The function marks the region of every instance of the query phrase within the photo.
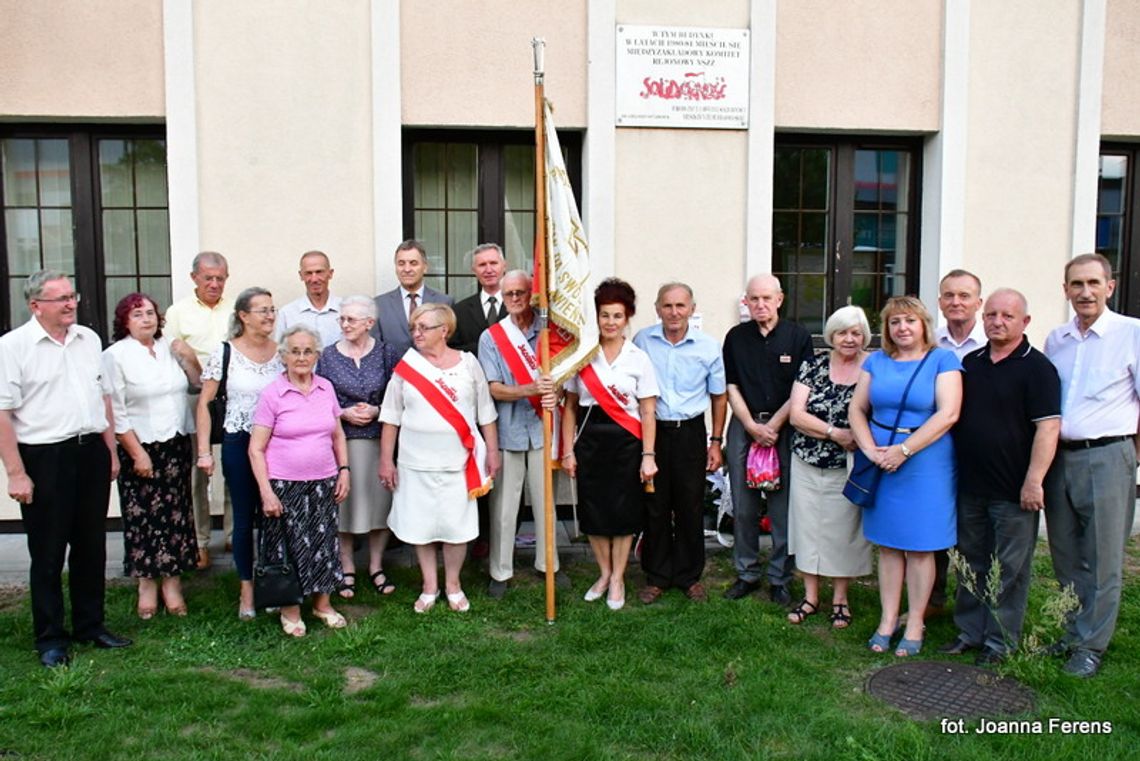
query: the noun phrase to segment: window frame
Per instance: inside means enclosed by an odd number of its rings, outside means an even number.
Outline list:
[[[418,238],[415,230],[414,177],[413,148],[418,143],[474,143],[477,147],[477,243],[493,242],[505,247],[505,174],[504,147],[522,145],[534,148],[534,131],[525,129],[462,129],[410,127],[402,131],[402,189],[403,195],[402,226],[404,239]],[[575,199],[581,209],[581,178],[583,131],[562,128],[558,133]],[[429,274],[442,276],[446,285],[453,278],[465,276],[475,278],[471,272],[433,272]]]
[[[109,338],[105,317],[108,313],[104,259],[103,235],[98,150],[99,140],[108,139],[134,140],[140,139],[167,140],[165,124],[58,124],[29,122],[0,124],[0,139],[68,139],[75,271],[75,288],[84,296],[78,306],[78,322],[96,332],[106,343]],[[0,214],[0,282],[7,283],[9,273],[5,214]],[[10,295],[6,287],[0,290],[0,334],[18,326],[9,324],[11,309]],[[4,208],[5,188],[0,180],[0,209]]]
[[[824,248],[827,259],[825,281],[826,292],[825,317],[847,304],[851,291],[855,230],[855,198],[854,171],[855,153],[859,150],[894,150],[908,153],[913,167],[907,199],[906,268],[904,293],[917,294],[920,283],[923,162],[924,138],[919,136],[862,135],[856,134],[777,132],[774,137],[774,152],[782,148],[829,148],[832,153],[829,170],[829,186],[830,222]],[[814,334],[813,339],[817,348],[825,346],[821,334]],[[872,339],[878,345],[878,333]]]
[[[1107,141],[1102,140],[1098,156],[1122,156],[1128,160],[1128,172],[1124,186],[1123,215],[1119,269],[1120,275],[1116,283],[1117,307],[1121,313],[1133,316],[1140,316],[1140,143]],[[1096,217],[1100,217],[1099,186]],[[1094,251],[1097,246],[1094,239]]]

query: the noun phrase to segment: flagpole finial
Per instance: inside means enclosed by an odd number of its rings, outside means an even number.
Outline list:
[[[534,58],[534,75],[536,83],[542,83],[544,76],[544,54],[545,42],[544,38],[538,37],[533,37],[532,43]]]

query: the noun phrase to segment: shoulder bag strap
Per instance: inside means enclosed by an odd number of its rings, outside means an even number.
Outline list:
[[[231,344],[227,341],[223,341],[223,348],[222,374],[216,396],[216,397],[226,401],[227,398],[227,386],[228,368],[231,356]]]
[[[904,390],[900,403],[899,409],[894,422],[888,442],[888,446],[892,445],[897,434],[898,426],[901,421],[901,416],[912,385],[915,379],[930,356],[934,352],[928,351],[924,356],[919,365],[912,374]]]

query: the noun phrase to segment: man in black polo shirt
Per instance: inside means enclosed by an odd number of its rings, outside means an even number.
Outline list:
[[[941,649],[941,653],[956,654],[979,648],[978,665],[997,663],[1015,649],[1020,638],[1031,576],[1031,562],[1038,532],[1039,514],[1044,506],[1043,482],[1054,456],[1060,431],[1061,387],[1057,371],[1045,355],[1031,347],[1023,332],[1030,319],[1024,297],[1013,289],[998,289],[985,302],[982,319],[988,344],[964,356],[963,404],[954,433],[958,463],[957,546],[975,573],[980,592],[984,589],[993,555],[1000,565],[1001,589],[993,611],[959,583],[954,613],[959,636]]]
[[[780,281],[772,275],[758,275],[748,282],[746,300],[752,320],[733,327],[726,335],[723,351],[728,398],[733,415],[727,432],[726,453],[734,511],[734,561],[737,579],[724,595],[728,599],[740,599],[760,587],[759,539],[760,493],[746,486],[748,449],[753,440],[767,446],[776,444],[782,475],[782,488],[766,494],[773,546],[768,565],[771,599],[785,606],[791,603],[792,562],[787,552],[788,493],[786,484],[790,460],[789,396],[801,364],[813,356],[811,334],[795,322],[779,320],[778,310],[784,300]]]

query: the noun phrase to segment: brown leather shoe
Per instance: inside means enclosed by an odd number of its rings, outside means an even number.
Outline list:
[[[686,597],[695,602],[706,602],[708,598],[707,592],[703,585],[699,582],[696,582],[685,590]]]
[[[211,563],[208,549],[203,547],[199,548],[198,561],[196,567],[199,570],[205,570],[209,568]]]
[[[643,604],[648,605],[652,604],[658,600],[665,591],[663,588],[653,585],[647,585],[640,590],[638,594],[639,599]]]

